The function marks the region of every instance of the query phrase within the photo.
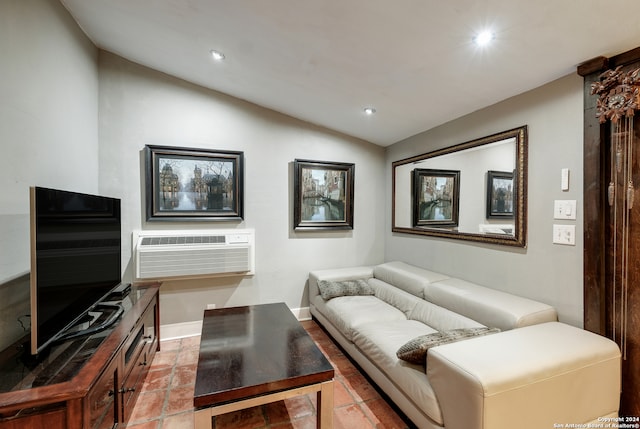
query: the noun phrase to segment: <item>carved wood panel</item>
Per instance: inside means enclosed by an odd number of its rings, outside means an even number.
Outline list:
[[[640,201],[631,209],[623,210],[620,203],[626,191],[626,185],[619,177],[615,197],[617,204],[609,207],[605,213],[606,237],[605,306],[606,335],[618,343],[623,354],[623,370],[621,406],[621,416],[640,416],[640,399],[637,394],[640,383],[640,351],[639,347],[640,335],[640,260]],[[640,127],[636,121],[634,126],[635,144],[633,150],[633,159],[639,159],[638,139]],[[637,161],[633,161],[632,169],[634,180],[637,184],[640,177]],[[609,163],[611,156],[609,151],[604,152]],[[611,168],[606,168],[607,174],[610,174]],[[622,172],[616,174],[621,177]]]
[[[612,176],[611,134],[612,130],[611,121],[600,124],[596,116],[596,96],[591,95],[591,84],[597,81],[602,71],[623,65],[625,70],[640,69],[640,50],[636,50],[610,58],[598,58],[582,65],[578,71],[585,79],[584,143],[584,328],[613,339],[620,345],[623,352],[622,377],[621,416],[640,416],[640,192],[633,192],[635,202],[630,210],[623,209],[619,200],[625,196],[625,182],[620,173]],[[631,170],[634,183],[640,183],[640,170],[638,160],[640,156],[640,115],[636,114],[634,120]],[[607,190],[610,179],[617,176],[618,184],[615,195],[617,205],[609,206]]]

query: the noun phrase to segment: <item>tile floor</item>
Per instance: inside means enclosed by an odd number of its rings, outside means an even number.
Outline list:
[[[126,429],[193,429],[193,393],[200,336],[176,340],[162,341],[161,350],[156,355]],[[303,321],[303,325],[335,368],[334,399],[334,429],[344,429],[395,428],[400,429],[413,428],[410,422],[399,415],[348,359],[320,326],[313,321]],[[229,428],[237,429],[286,428],[304,429],[316,427],[316,398],[315,394],[302,396],[215,417],[214,429]]]

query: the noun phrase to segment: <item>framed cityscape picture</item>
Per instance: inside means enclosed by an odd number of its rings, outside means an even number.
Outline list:
[[[512,219],[514,215],[514,187],[513,172],[491,171],[487,171],[487,198],[486,219]]]
[[[329,162],[295,159],[294,164],[294,230],[314,230],[353,229],[354,173],[355,164],[349,163]]]
[[[413,220],[414,226],[439,227],[458,227],[459,216],[460,170],[414,169],[412,182],[413,188]]]
[[[146,145],[144,150],[146,173],[145,177],[146,205],[146,221],[220,221],[241,220],[243,216],[243,152]]]

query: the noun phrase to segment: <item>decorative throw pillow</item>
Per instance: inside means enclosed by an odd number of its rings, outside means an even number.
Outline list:
[[[419,336],[409,341],[398,349],[396,353],[398,358],[414,364],[425,365],[426,361],[426,355],[429,348],[462,340],[473,337],[481,336],[501,332],[498,328],[479,327],[475,328],[464,328],[456,329]]]
[[[375,293],[374,289],[363,279],[356,279],[358,280],[337,281],[321,280],[318,282],[318,286],[321,296],[325,301],[336,297],[344,296],[365,295],[374,295]]]

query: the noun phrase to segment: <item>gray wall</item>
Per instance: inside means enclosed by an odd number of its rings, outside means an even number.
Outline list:
[[[309,270],[399,259],[551,303],[559,309],[562,319],[577,326],[582,324],[582,212],[578,210],[577,247],[551,245],[553,199],[577,199],[582,206],[582,81],[576,76],[570,76],[392,146],[388,150],[314,126],[131,63],[109,53],[99,53],[56,0],[3,0],[0,4],[0,52],[4,53],[0,68],[0,178],[4,186],[0,210],[0,329],[17,329],[16,317],[26,310],[15,303],[26,301],[15,289],[23,287],[29,267],[28,186],[37,185],[110,195],[123,198],[124,277],[131,278],[131,231],[135,229],[178,228],[256,228],[256,273],[255,277],[166,282],[161,293],[162,324],[198,321],[206,304],[229,305],[284,301],[292,308],[306,307],[305,282]],[[522,250],[390,233],[391,161],[524,124],[529,124],[529,248]],[[244,223],[214,223],[146,224],[143,219],[142,147],[147,144],[243,150],[246,160]],[[291,231],[292,178],[291,163],[295,158],[355,162],[355,230],[329,233],[295,233]],[[571,191],[560,192],[560,168],[571,168]]]
[[[401,260],[434,270],[551,304],[558,309],[561,321],[582,327],[583,305],[583,260],[582,223],[583,183],[582,158],[583,126],[583,79],[576,75],[570,75],[546,85],[397,143],[387,149],[386,158],[387,177],[391,177],[391,162],[527,124],[529,138],[528,229],[528,245],[526,249],[519,249],[451,240],[429,238],[390,232],[390,219],[385,230],[385,260]],[[552,244],[552,227],[554,223],[576,224],[576,246],[564,246]],[[577,199],[577,221],[553,221],[553,203],[555,199]],[[563,192],[560,186],[561,168],[570,168],[570,191]],[[391,217],[391,201],[387,198],[387,217]],[[387,196],[391,191],[391,183],[387,181]]]
[[[90,192],[98,192],[98,83],[97,50],[84,35],[62,6],[56,1],[32,0],[1,0],[0,5],[0,116],[0,181],[2,188],[0,207],[0,332],[11,332],[10,337],[20,336],[22,329],[16,317],[29,313],[28,303],[29,239],[29,187],[34,185]]]
[[[163,284],[161,291],[161,323],[170,324],[200,320],[206,305],[227,306],[283,301],[291,308],[308,307],[305,285],[309,270],[383,262],[384,235],[377,232],[385,230],[385,201],[384,150],[379,146],[331,132],[254,105],[180,80],[130,62],[110,53],[100,52],[100,191],[117,195],[123,199],[123,231],[127,232],[123,247],[127,278],[131,278],[131,231],[138,229],[254,228],[256,232],[256,276],[201,280],[169,281]],[[245,156],[245,214],[243,222],[148,222],[144,221],[144,173],[141,152],[145,145],[162,145],[243,151]],[[292,233],[292,163],[296,158],[355,163],[355,188],[354,227],[353,231]]]

